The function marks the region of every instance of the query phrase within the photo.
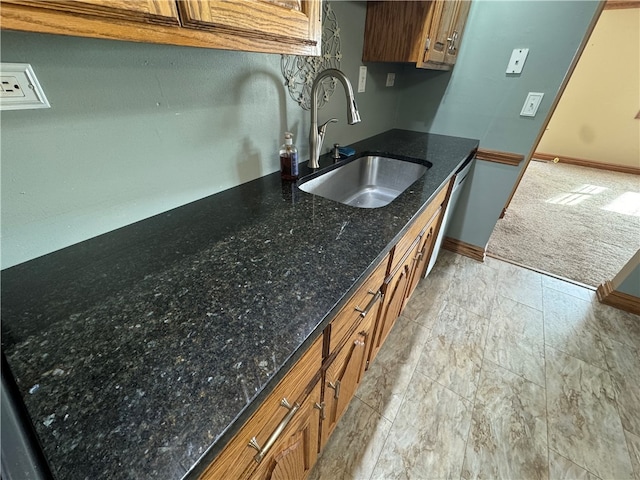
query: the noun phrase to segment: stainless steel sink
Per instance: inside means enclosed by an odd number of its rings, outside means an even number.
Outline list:
[[[389,204],[417,180],[422,177],[429,167],[424,165],[390,157],[369,155],[361,157],[343,164],[328,172],[299,184],[299,188],[308,193],[321,196],[348,205],[363,208],[378,208]]]

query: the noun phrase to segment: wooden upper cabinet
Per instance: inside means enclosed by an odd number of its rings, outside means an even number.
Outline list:
[[[418,65],[419,67],[428,68],[433,64],[443,64],[448,66],[452,66],[456,63],[459,47],[470,6],[470,1],[466,0],[461,1],[441,0],[436,0],[436,9],[437,15],[434,15],[430,27],[425,44],[425,50],[422,61]]]
[[[182,0],[178,2],[183,25],[200,29],[225,31],[231,34],[250,38],[275,40],[285,43],[305,43],[314,45],[320,41],[321,29],[321,2],[289,0]]]
[[[403,62],[415,63],[418,68],[449,69],[455,64],[463,32],[470,6],[470,0],[433,0],[429,1],[368,1],[363,54],[363,61]]]
[[[322,17],[322,0],[41,0],[3,0],[0,12],[0,25],[3,30],[14,30],[140,42],[246,51],[303,55],[321,55]]]
[[[132,20],[144,23],[163,25],[179,25],[177,6],[174,0],[61,0],[3,0],[3,4],[8,3],[41,9],[57,11],[78,15],[87,15],[115,19]]]

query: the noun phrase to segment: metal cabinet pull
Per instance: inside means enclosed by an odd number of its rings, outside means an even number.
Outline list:
[[[254,460],[258,463],[260,463],[285,429],[301,406],[296,402],[292,407],[289,403],[286,398],[283,398],[279,404],[289,410],[287,414],[269,437],[263,447],[260,446],[255,436],[252,437],[248,445],[259,452],[254,456]]]
[[[457,31],[454,31],[451,37],[448,37],[447,39],[449,43],[448,50],[451,54],[455,53],[456,49],[456,45],[455,45],[459,35]]]
[[[366,307],[365,309],[361,309],[357,306],[355,307],[355,311],[360,312],[360,317],[365,317],[369,311],[375,304],[380,298],[382,294],[380,290],[379,290],[374,294],[374,292],[370,291],[367,293],[374,295],[372,299]]]
[[[316,403],[318,402],[314,403],[314,408],[320,410],[320,418],[321,420],[325,420],[326,419],[325,410],[325,404],[324,402]]]
[[[328,387],[334,389],[334,398],[337,399],[339,398],[340,391],[340,387],[341,385],[340,381],[336,381],[335,383],[331,382],[328,382]]]

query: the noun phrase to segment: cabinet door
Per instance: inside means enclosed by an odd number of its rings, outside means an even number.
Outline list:
[[[369,362],[373,361],[378,351],[381,347],[398,317],[401,313],[405,303],[406,292],[409,284],[411,274],[411,270],[419,244],[417,237],[413,244],[409,249],[401,262],[385,281],[383,287],[384,295],[375,333],[375,339],[369,357]]]
[[[183,24],[190,27],[201,29],[215,30],[246,38],[261,39],[293,44],[313,44],[318,46],[318,55],[320,51],[321,29],[321,0],[264,0],[260,1],[252,0],[182,0],[178,3]]]
[[[441,206],[428,223],[420,238],[419,246],[413,260],[413,264],[411,268],[411,276],[405,297],[405,305],[413,293],[418,283],[423,276],[427,265],[432,254],[435,241],[440,224],[442,210]]]
[[[447,39],[453,24],[458,7],[459,1],[435,0],[433,7],[433,15],[429,27],[425,43],[426,49],[424,54],[423,63],[431,62],[436,63],[444,63],[446,51],[448,43]]]
[[[325,444],[350,402],[362,378],[371,341],[371,334],[374,316],[366,316],[360,325],[326,370],[324,377],[324,411],[321,436],[321,448]]]
[[[282,429],[286,425],[286,431],[291,432],[291,425],[299,425],[300,418],[311,414],[304,405],[315,405],[304,400],[307,396],[306,392],[312,390],[319,382],[322,357],[323,340],[320,336],[285,376],[246,423],[200,476],[200,480],[232,479],[236,480],[249,478],[258,467],[263,468],[274,460],[275,441],[279,442],[283,435],[293,442],[286,448],[292,448],[292,452],[297,449],[291,435],[285,435]],[[317,451],[318,439],[317,430],[315,440],[305,437],[305,441],[313,442]],[[256,448],[268,450],[264,455],[260,455]],[[311,443],[303,443],[305,453]],[[311,424],[305,431],[312,435]],[[288,406],[295,407],[296,403],[300,406],[293,411]],[[304,459],[312,458],[308,452]],[[320,396],[316,394],[315,401],[319,401]],[[288,461],[283,459],[283,467]],[[284,454],[285,447],[279,452]],[[298,458],[296,453],[291,459]]]
[[[434,5],[432,14],[427,31],[426,46],[422,62],[418,62],[418,67],[433,67],[440,63],[447,68],[455,64],[463,30],[470,7],[470,0],[437,0]]]
[[[177,8],[174,0],[138,0],[134,1],[126,0],[49,0],[45,1],[39,0],[3,0],[3,3],[8,3],[43,9],[90,16],[141,22],[144,23],[164,25],[179,25]]]
[[[415,63],[421,61],[424,48],[423,38],[426,39],[426,27],[430,20],[432,10],[430,2],[422,1],[375,1],[369,0],[367,4],[362,60],[366,62],[370,61],[387,62],[408,62]]]
[[[448,65],[453,65],[456,63],[460,42],[461,44],[464,29],[468,15],[471,3],[471,0],[463,0],[458,3],[458,9],[449,36],[450,40],[446,49],[444,63]]]
[[[272,446],[268,455],[263,459],[258,467],[250,478],[258,480],[301,480],[306,477],[315,463],[318,455],[320,415],[319,407],[321,398],[321,386],[318,382],[293,418],[290,424],[284,429],[276,442]]]

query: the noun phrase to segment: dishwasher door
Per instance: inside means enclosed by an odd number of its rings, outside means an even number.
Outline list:
[[[447,229],[454,212],[458,199],[472,167],[475,156],[470,156],[456,172],[454,178],[454,182],[450,198],[444,213],[440,229],[434,245],[434,249],[429,262],[425,271],[425,277],[429,274],[436,262]]]

